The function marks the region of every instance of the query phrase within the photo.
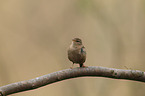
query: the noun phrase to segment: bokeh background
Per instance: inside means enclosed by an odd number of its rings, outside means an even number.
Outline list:
[[[87,51],[87,60],[85,65],[90,66],[100,66],[113,68],[126,69],[138,70],[145,71],[145,0],[1,0],[0,3],[0,86],[7,85],[7,84],[31,79],[47,74],[57,71],[65,69],[70,68],[72,63],[67,59],[67,50],[72,38],[77,37],[81,38],[85,47]],[[11,95],[14,96],[81,96],[145,96],[145,87],[144,83],[137,82],[133,81],[121,80],[117,80],[99,77],[83,77],[63,81],[46,86],[30,91],[23,92]]]

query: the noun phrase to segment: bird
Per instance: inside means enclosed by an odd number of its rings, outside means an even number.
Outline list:
[[[72,69],[74,64],[79,64],[81,68],[82,67],[86,67],[88,66],[84,66],[84,62],[86,61],[86,52],[85,48],[82,43],[82,40],[79,38],[73,38],[72,41],[71,45],[69,46],[68,53],[68,59],[73,62],[72,67],[71,67]]]

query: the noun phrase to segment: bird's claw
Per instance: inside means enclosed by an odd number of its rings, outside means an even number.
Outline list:
[[[70,69],[73,69],[73,67],[70,67]]]
[[[86,68],[89,66],[84,66],[84,65],[81,67]]]

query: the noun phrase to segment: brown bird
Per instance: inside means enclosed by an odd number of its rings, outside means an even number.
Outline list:
[[[82,43],[82,40],[78,38],[74,38],[73,40],[72,38],[72,43],[69,48],[68,51],[68,59],[73,62],[71,69],[72,68],[73,68],[74,63],[81,65],[79,66],[82,67],[87,67],[82,64],[85,62],[86,58],[86,53],[85,48]]]

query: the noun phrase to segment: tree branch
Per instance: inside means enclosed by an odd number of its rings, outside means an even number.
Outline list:
[[[88,76],[103,77],[105,77],[117,79],[123,79],[136,81],[145,82],[145,72],[140,71],[136,70],[128,70],[118,69],[102,67],[98,67],[92,66],[94,67],[81,68],[67,69],[59,71],[52,73],[33,79],[19,82],[10,84],[0,87],[0,96],[4,96],[15,93],[21,92],[23,91],[35,89],[52,83],[64,80],[72,78]]]

